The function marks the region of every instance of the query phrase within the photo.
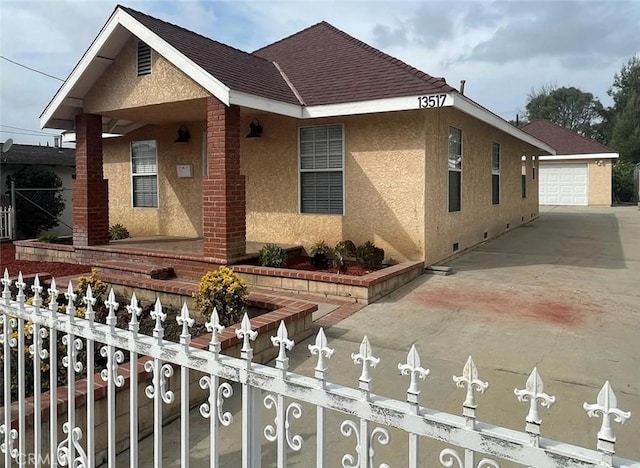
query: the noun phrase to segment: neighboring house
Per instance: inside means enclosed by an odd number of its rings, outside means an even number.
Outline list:
[[[75,171],[75,162],[74,149],[57,147],[17,144],[13,144],[7,152],[0,155],[0,193],[4,205],[10,204],[10,185],[6,178],[26,167],[36,167],[49,170],[57,175],[62,181],[62,193],[65,203],[65,208],[58,218],[58,225],[46,231],[60,235],[71,235],[72,217],[72,184]],[[38,193],[31,191],[19,191],[21,195],[38,204]],[[31,205],[34,210],[39,210],[35,205]]]
[[[41,127],[76,131],[77,178],[74,187],[74,242],[78,247],[108,243],[108,224],[123,223],[133,236],[182,236],[203,238],[203,255],[219,263],[235,263],[245,255],[247,241],[310,245],[322,239],[331,245],[344,238],[360,243],[370,239],[385,250],[388,257],[436,262],[538,216],[538,192],[532,169],[532,156],[554,153],[550,146],[516,128],[448,85],[444,79],[432,77],[322,22],[250,54],[120,5],[41,116]],[[101,140],[102,132],[119,133],[121,137]]]
[[[612,164],[620,156],[614,150],[602,144],[577,134],[568,129],[546,120],[536,120],[522,127],[522,130],[544,142],[556,150],[556,155],[539,156],[539,197],[541,205],[569,205],[610,206],[612,202]]]

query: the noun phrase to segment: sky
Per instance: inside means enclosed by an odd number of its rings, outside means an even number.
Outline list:
[[[592,93],[606,105],[612,104],[607,92],[615,75],[634,54],[640,53],[640,0],[518,1],[328,1],[296,1],[260,0],[244,1],[176,0],[172,1],[122,0],[122,4],[249,52],[324,20],[353,36],[433,76],[442,76],[457,89],[461,79],[467,80],[464,94],[507,120],[524,113],[528,94],[544,85],[573,86]],[[98,0],[0,1],[0,55],[53,76],[65,79],[90,45],[115,8],[116,2]],[[10,138],[16,143],[52,145],[56,130],[40,130],[39,116],[63,82],[35,73],[0,58],[0,142]]]

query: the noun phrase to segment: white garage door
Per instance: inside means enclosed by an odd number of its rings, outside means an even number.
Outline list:
[[[539,168],[539,205],[588,205],[588,171],[586,163],[569,164],[571,163],[559,164],[541,164]]]

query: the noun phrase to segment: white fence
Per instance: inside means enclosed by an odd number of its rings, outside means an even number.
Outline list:
[[[5,207],[0,206],[0,239],[12,239],[14,236],[14,211],[11,206]]]
[[[116,466],[116,388],[125,384],[120,369],[124,359],[123,350],[129,351],[133,363],[140,355],[148,357],[143,369],[153,377],[144,393],[153,403],[154,467],[163,466],[163,406],[173,402],[175,395],[166,384],[176,368],[180,371],[181,467],[188,467],[190,450],[189,371],[203,373],[198,385],[209,394],[200,407],[200,415],[209,420],[210,467],[219,466],[220,428],[234,423],[231,412],[225,410],[225,403],[234,391],[229,382],[239,385],[241,396],[242,467],[260,467],[263,437],[274,443],[278,467],[287,466],[287,455],[303,449],[303,438],[295,433],[296,421],[302,417],[314,419],[315,446],[304,448],[312,451],[318,467],[327,466],[326,432],[330,430],[354,441],[353,452],[342,455],[342,467],[387,467],[391,465],[374,463],[378,446],[391,443],[390,428],[408,433],[406,451],[410,467],[420,466],[419,451],[421,438],[435,439],[448,445],[434,457],[443,467],[499,467],[502,460],[535,467],[640,467],[640,463],[614,456],[615,438],[611,422],[623,423],[631,414],[618,409],[612,386],[606,381],[593,403],[584,403],[585,416],[603,418],[597,437],[597,451],[541,438],[541,420],[537,405],[550,407],[556,399],[544,392],[542,379],[535,367],[522,389],[515,389],[515,398],[528,402],[525,433],[476,421],[475,392],[484,392],[488,384],[479,379],[474,361],[469,357],[460,376],[453,376],[456,386],[466,388],[461,417],[419,406],[420,384],[430,373],[423,367],[416,347],[410,349],[405,362],[396,364],[407,385],[406,401],[397,401],[371,393],[369,368],[380,364],[366,336],[351,357],[360,375],[358,389],[332,384],[326,379],[328,362],[333,353],[321,328],[313,344],[307,348],[318,359],[313,378],[288,372],[288,353],[294,345],[283,322],[270,341],[280,350],[273,367],[253,363],[252,341],[258,337],[246,315],[235,332],[242,343],[240,359],[220,354],[219,334],[222,330],[215,311],[207,328],[212,332],[208,351],[190,347],[192,320],[185,305],[176,321],[181,328],[180,343],[164,341],[163,308],[157,300],[152,316],[155,321],[153,336],[138,335],[138,303],[134,296],[126,309],[131,318],[127,330],[115,328],[117,304],[112,291],[105,302],[109,314],[104,324],[94,322],[94,298],[90,288],[80,302],[86,307],[85,318],[75,317],[78,299],[70,283],[65,294],[66,313],[61,313],[55,281],[48,290],[49,305],[44,308],[38,278],[28,289],[20,275],[14,285],[5,271],[0,309],[4,363],[4,417],[0,432],[1,449],[5,467],[28,460],[48,460],[52,466],[95,467],[94,391],[86,392],[86,421],[80,420],[76,407],[74,376],[86,366],[88,390],[95,387],[94,343],[102,344],[100,354],[107,359],[106,368],[96,377],[107,382],[107,408],[108,466]],[[66,417],[58,422],[55,403],[58,397],[55,385],[48,394],[42,393],[40,383],[43,362],[57,363],[58,333],[62,336],[63,363],[68,377]],[[131,468],[139,465],[137,372],[130,373],[128,426]],[[33,440],[27,440],[25,393],[26,360],[33,359]],[[42,401],[49,398],[49,443],[41,439]],[[326,414],[330,411],[346,415],[339,427],[328,427]],[[276,413],[274,423],[263,426],[260,420],[262,405]],[[11,398],[12,374],[17,370],[17,402]],[[58,382],[57,365],[48,368],[50,382]],[[301,403],[314,406],[312,414],[304,414]],[[18,413],[10,425],[12,402]],[[27,350],[25,338],[27,333],[34,342]],[[61,422],[64,436],[59,441],[57,428]],[[30,290],[36,295],[30,302],[24,297]],[[77,359],[83,349],[87,360]],[[43,345],[44,338],[49,339],[49,348]]]

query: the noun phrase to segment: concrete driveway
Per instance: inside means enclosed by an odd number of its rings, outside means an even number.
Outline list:
[[[409,379],[398,374],[397,363],[404,362],[411,344],[417,345],[424,367],[431,369],[431,375],[422,384],[421,405],[460,415],[465,391],[454,387],[452,375],[460,375],[467,356],[472,355],[478,367],[480,379],[490,382],[486,393],[478,396],[478,420],[523,431],[529,403],[519,403],[512,390],[524,387],[527,376],[536,365],[545,382],[544,391],[558,398],[550,409],[541,408],[542,436],[595,449],[601,419],[589,419],[582,407],[583,402],[594,402],[605,379],[612,383],[620,408],[633,414],[624,426],[612,422],[617,439],[617,455],[640,461],[640,212],[634,208],[551,208],[542,210],[541,217],[449,262],[457,274],[446,277],[424,275],[407,286],[325,331],[336,353],[329,363],[329,381],[356,387],[360,370],[349,357],[356,352],[364,334],[368,335],[375,355],[382,361],[371,373],[373,393],[404,400]],[[290,465],[313,465],[315,440],[314,409],[305,407],[303,419],[292,423],[292,432],[302,434],[306,442],[302,454],[290,454]],[[341,436],[338,425],[347,417],[331,413],[328,420],[328,466],[339,466],[342,455],[353,452],[354,439]],[[406,435],[393,431],[390,445],[376,450],[376,465],[383,462],[406,467]],[[307,351],[310,340],[297,344],[291,355],[291,371],[311,376],[316,362]],[[239,462],[240,424],[234,424],[228,431],[222,448],[224,467]],[[194,466],[206,465],[208,422],[202,421],[202,429],[192,428],[192,440],[199,445],[192,458]],[[180,433],[178,423],[165,429],[165,454],[179,454]],[[438,466],[439,444],[423,442],[421,466]],[[264,442],[264,467],[273,465],[275,444]],[[262,423],[272,420],[273,414],[265,411]],[[238,402],[230,402],[231,408],[239,411]]]

